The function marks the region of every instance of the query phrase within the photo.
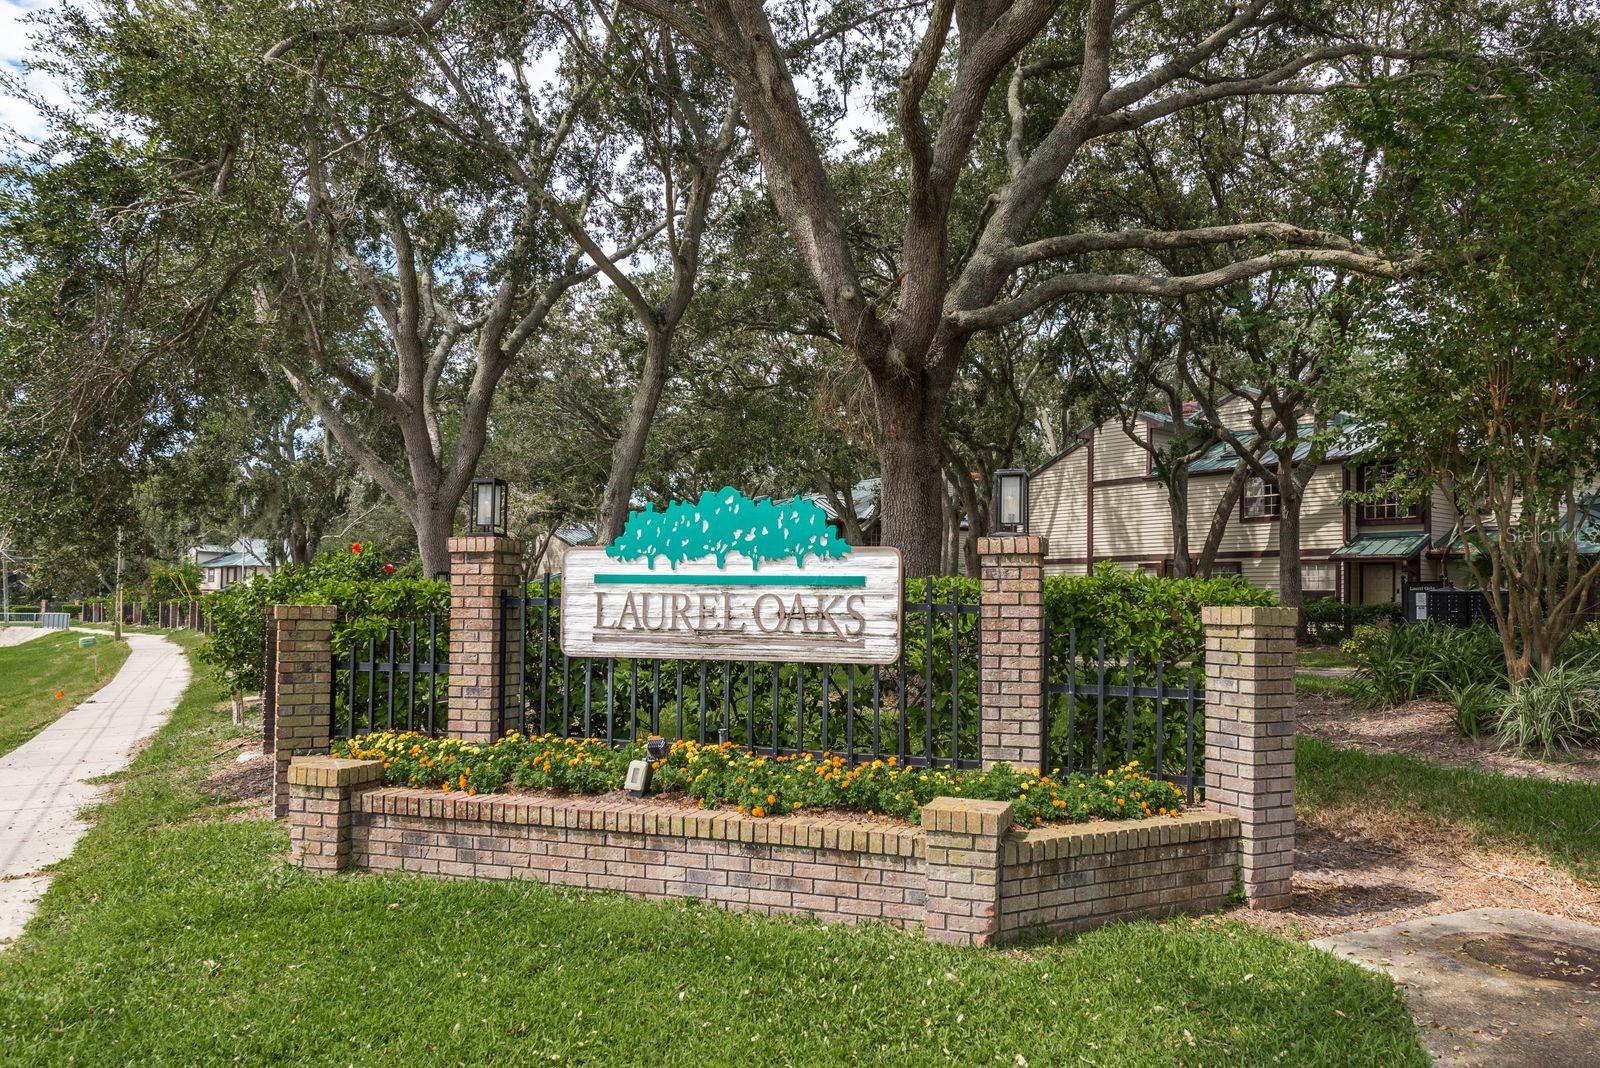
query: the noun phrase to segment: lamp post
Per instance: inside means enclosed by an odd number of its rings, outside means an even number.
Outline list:
[[[991,527],[993,533],[1026,534],[1028,525],[1028,471],[1017,468],[1008,468],[996,472]]]
[[[507,483],[502,479],[490,477],[481,477],[473,480],[469,526],[472,533],[505,536],[508,532],[508,500]]]

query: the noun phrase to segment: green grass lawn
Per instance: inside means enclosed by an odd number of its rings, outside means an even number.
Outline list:
[[[82,649],[77,647],[78,635],[63,631],[36,638],[21,645],[0,648],[0,756],[14,749],[94,693],[117,672],[129,653],[126,643],[113,643],[100,638],[94,647]]]
[[[1542,856],[1592,884],[1600,884],[1600,785],[1521,778],[1447,767],[1404,755],[1378,755],[1337,748],[1316,740],[1301,738],[1297,744],[1296,804],[1303,809],[1314,810],[1317,806],[1354,803],[1379,805],[1401,813],[1414,813],[1451,822],[1470,829],[1482,844]]]
[[[1296,692],[1300,694],[1311,694],[1331,696],[1348,696],[1351,692],[1351,680],[1345,677],[1325,676],[1298,672],[1295,676]]]
[[[1354,666],[1351,660],[1338,646],[1303,646],[1297,649],[1297,667],[1322,669]]]
[[[215,686],[201,675],[61,871],[24,938],[0,959],[0,1061],[32,1064],[239,1063],[369,1064],[501,1063],[817,1065],[824,1064],[1426,1064],[1398,992],[1387,980],[1305,947],[1238,924],[1214,919],[1109,926],[1084,936],[1012,951],[961,950],[881,927],[843,929],[520,884],[445,883],[407,875],[314,877],[285,866],[286,834],[266,820],[230,820],[199,788],[220,742],[234,733]]]

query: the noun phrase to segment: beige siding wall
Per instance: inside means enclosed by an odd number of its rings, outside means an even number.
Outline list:
[[[1142,480],[1097,489],[1093,510],[1093,549],[1096,560],[1119,558],[1130,568],[1172,556],[1171,529],[1164,486],[1153,480],[1144,481],[1146,453],[1114,423],[1101,427],[1094,440],[1095,477],[1100,481],[1138,477]],[[1083,444],[1036,476],[1030,488],[1030,529],[1049,539],[1048,573],[1081,573],[1089,550],[1088,525],[1090,510],[1086,494],[1090,446]],[[1301,550],[1309,560],[1323,560],[1345,541],[1344,507],[1339,497],[1344,485],[1343,465],[1329,464],[1318,470],[1308,484],[1301,517]],[[1237,500],[1229,510],[1228,528],[1220,548],[1222,560],[1239,562],[1242,576],[1260,587],[1276,590],[1279,580],[1277,521],[1242,522]],[[1226,487],[1226,475],[1197,477],[1190,482],[1189,517],[1192,550],[1198,552]]]
[[[1095,554],[1097,558],[1131,556],[1163,557],[1171,554],[1171,523],[1165,488],[1159,482],[1151,481],[1101,488],[1097,492],[1094,514],[1095,522]]]
[[[1252,428],[1251,418],[1256,404],[1252,398],[1242,395],[1234,395],[1218,406],[1218,415],[1223,426],[1236,430]]]
[[[1436,538],[1451,532],[1457,521],[1457,512],[1449,496],[1442,488],[1436,486],[1430,491],[1429,504],[1431,511],[1431,529]]]
[[[1029,531],[1047,538],[1049,558],[1082,557],[1087,553],[1088,472],[1087,465],[1090,448],[1087,443],[1080,443],[1071,452],[1036,475],[1029,484]],[[1066,568],[1046,563],[1047,571],[1060,572]],[[1082,571],[1081,564],[1070,569]]]
[[[1099,428],[1096,435],[1095,476],[1099,481],[1145,476],[1148,471],[1148,454],[1142,446],[1131,439],[1118,422],[1108,422]],[[1135,424],[1134,433],[1143,434],[1147,428],[1142,421]]]

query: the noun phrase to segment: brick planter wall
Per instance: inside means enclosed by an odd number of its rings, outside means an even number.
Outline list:
[[[1114,920],[1220,909],[1235,882],[1239,853],[1239,821],[1236,817],[1199,813],[1161,819],[1068,825],[1012,832],[1004,847],[1000,913],[1002,937],[1009,938],[1032,931],[1060,932],[1086,929]]]
[[[835,923],[877,918],[904,925],[921,923],[924,909],[923,836],[917,829],[812,817],[761,818],[627,801],[448,795],[435,790],[379,789],[359,795],[352,834],[352,865],[373,870],[413,871],[458,878],[527,879],[587,889],[619,891],[646,898],[694,897],[730,907],[768,913],[810,913]]]
[[[805,914],[834,924],[876,920],[909,928],[921,925],[929,939],[968,945],[1010,940],[1034,928],[1082,928],[1111,919],[1213,909],[1222,904],[1237,865],[1237,819],[1202,813],[1138,824],[1092,824],[1028,831],[1011,829],[1009,804],[940,797],[923,809],[922,827],[807,815],[760,819],[720,810],[704,811],[652,802],[462,794],[376,786],[377,763],[304,756],[295,762],[290,827],[294,861],[312,869],[416,872],[447,878],[523,879],[650,898],[693,897],[734,909],[776,914]]]

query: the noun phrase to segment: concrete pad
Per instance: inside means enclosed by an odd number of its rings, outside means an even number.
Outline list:
[[[39,870],[67,857],[88,826],[78,815],[99,798],[103,790],[88,781],[123,769],[140,743],[160,726],[177,703],[190,678],[188,662],[178,647],[159,635],[127,633],[131,652],[116,676],[92,698],[76,707],[28,742],[0,758],[0,948],[20,932],[48,881]]]
[[[1600,927],[1520,909],[1480,908],[1316,940],[1311,944],[1389,975],[1402,985],[1425,1048],[1443,1066],[1568,1066],[1600,1064]]]
[[[58,633],[58,631],[32,626],[9,625],[0,628],[0,648],[18,645],[50,633]]]

